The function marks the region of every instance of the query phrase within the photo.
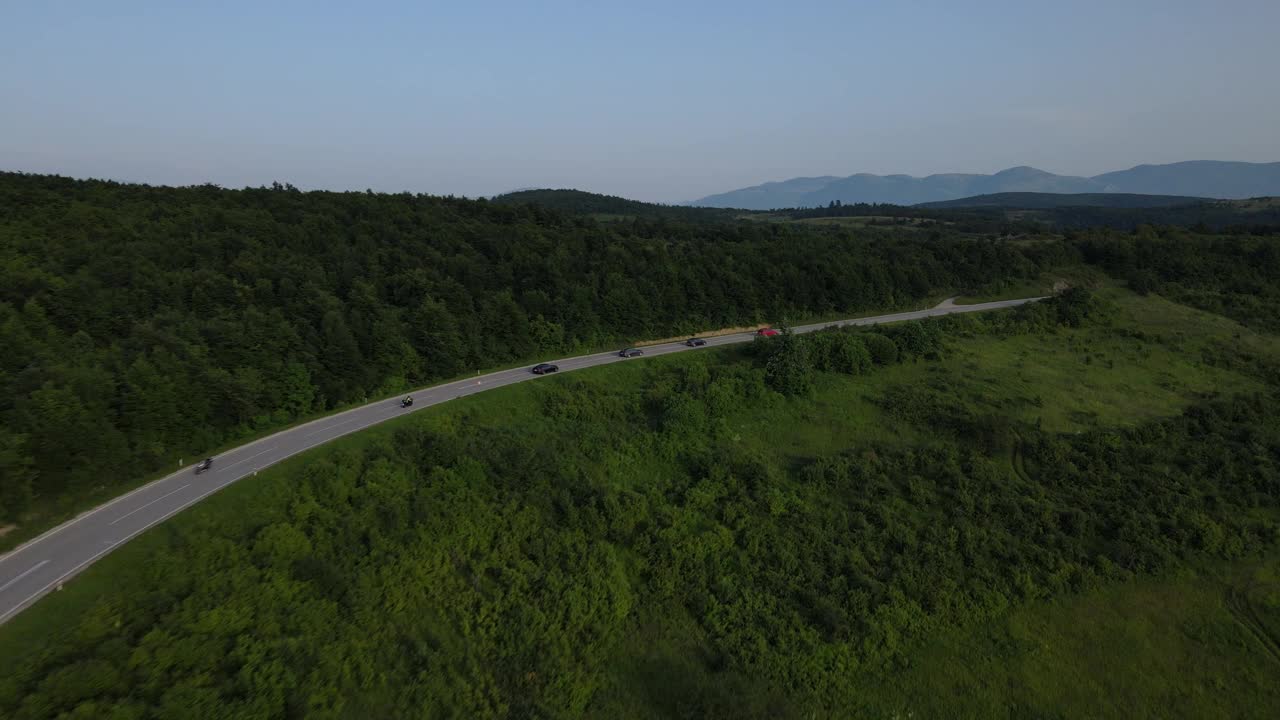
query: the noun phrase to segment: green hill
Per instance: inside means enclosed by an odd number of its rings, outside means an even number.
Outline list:
[[[744,211],[703,208],[648,203],[612,196],[570,189],[533,189],[513,192],[493,197],[490,202],[509,205],[530,204],[576,215],[591,215],[601,219],[623,219],[632,218],[677,220],[687,222],[712,222],[730,220],[744,214]]]

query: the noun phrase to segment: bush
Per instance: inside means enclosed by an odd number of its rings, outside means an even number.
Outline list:
[[[864,374],[870,371],[872,363],[871,355],[863,338],[857,335],[846,333],[835,335],[837,339],[832,350],[831,362],[833,370],[853,375]]]
[[[765,378],[769,386],[781,394],[791,396],[808,394],[812,387],[812,367],[806,343],[788,328],[784,328],[781,334],[769,343],[770,353],[766,361]]]
[[[897,345],[888,337],[877,332],[866,333],[862,338],[872,361],[877,365],[883,366],[895,363],[899,360],[899,350]]]
[[[1054,301],[1057,311],[1059,323],[1070,327],[1078,327],[1091,317],[1096,309],[1096,303],[1091,292],[1084,288],[1074,287],[1066,290],[1056,297]]]
[[[1155,272],[1149,269],[1138,269],[1130,273],[1127,279],[1127,284],[1132,291],[1141,295],[1147,295],[1158,291],[1159,285],[1159,279]]]

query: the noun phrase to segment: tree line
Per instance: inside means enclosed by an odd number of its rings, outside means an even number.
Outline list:
[[[1128,233],[1089,231],[1070,236],[1084,261],[1101,268],[1114,277],[1125,279],[1132,289],[1140,293],[1158,293],[1176,301],[1229,317],[1249,326],[1272,332],[1280,330],[1280,246],[1273,237],[1248,234],[1205,235],[1180,227],[1156,227],[1143,225]]]
[[[946,225],[953,231],[1001,235],[1042,233],[1050,229],[1061,232],[1101,229],[1132,231],[1143,227],[1190,228],[1201,234],[1220,233],[1235,235],[1274,235],[1280,232],[1280,203],[1266,198],[1255,201],[1207,201],[1159,207],[1110,207],[1102,205],[1056,205],[1055,194],[1045,194],[1036,201],[1025,202],[1012,197],[1007,204],[954,207],[901,206],[877,203],[842,203],[834,200],[826,206],[775,211],[796,220],[835,217],[861,217],[884,218],[884,222],[901,224],[911,219]]]

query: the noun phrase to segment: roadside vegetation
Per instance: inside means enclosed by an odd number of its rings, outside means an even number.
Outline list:
[[[709,349],[600,368],[491,392],[415,414],[277,465],[251,482],[238,483],[109,556],[0,629],[0,714],[7,718],[575,716],[610,718],[707,717],[1104,716],[1194,716],[1206,708],[1227,717],[1264,717],[1277,701],[1272,652],[1280,626],[1274,560],[1280,537],[1280,343],[1264,328],[1110,287],[1097,293],[1077,288],[1044,303],[989,314],[763,339],[743,348]]]

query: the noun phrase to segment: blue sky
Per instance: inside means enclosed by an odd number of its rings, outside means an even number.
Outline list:
[[[1280,161],[1280,2],[1124,2],[742,2],[236,2],[0,2],[0,168],[172,184],[214,182],[231,187],[289,181],[302,188],[361,189],[485,195],[525,186],[573,187],[655,201],[681,201],[762,182],[807,174],[989,172],[1024,163],[1058,173],[1090,175],[1140,164],[1195,159]]]

